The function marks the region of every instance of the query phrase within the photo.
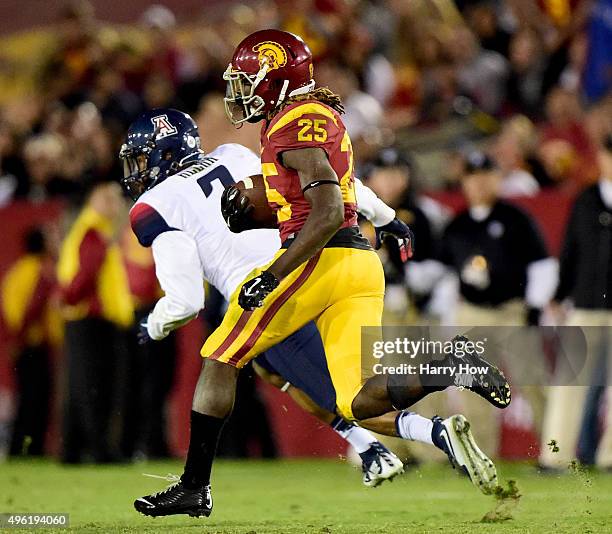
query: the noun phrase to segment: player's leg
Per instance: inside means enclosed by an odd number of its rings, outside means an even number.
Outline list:
[[[350,420],[355,419],[361,420],[375,417],[406,406],[397,406],[390,394],[387,375],[375,376],[363,385],[361,343],[362,327],[381,327],[384,300],[384,276],[379,258],[371,251],[354,249],[332,248],[324,250],[325,259],[333,268],[334,284],[329,284],[330,304],[316,319],[316,325],[322,339],[328,369],[336,394],[336,403],[339,414]],[[406,397],[415,402],[427,393],[418,378],[413,375],[407,375],[399,386]]]
[[[415,403],[429,393],[442,390],[455,382],[444,383],[428,382],[426,377],[415,375],[378,375],[368,380],[353,402],[353,413],[364,427],[389,435],[394,435],[409,440],[415,440],[434,445],[446,453],[452,465],[467,473],[473,483],[485,493],[491,493],[497,485],[497,477],[494,464],[479,448],[472,435],[469,422],[460,414],[443,420],[437,417],[430,420],[407,410],[364,420],[359,417],[375,415],[386,409],[390,412],[396,408],[405,408]],[[477,355],[468,355],[455,363],[456,355],[450,354],[447,361],[443,360],[437,365],[454,366],[464,362],[474,366],[486,367],[487,371],[480,376],[473,376],[473,382],[463,384],[498,407],[506,407],[510,401],[510,388],[505,378],[498,369]]]
[[[497,485],[497,475],[495,466],[485,453],[479,448],[471,433],[470,424],[463,415],[455,415],[445,419],[437,417],[429,419],[408,410],[394,411],[377,417],[358,421],[360,425],[378,433],[433,445],[446,454],[452,466],[467,474],[474,485],[486,494],[492,493]],[[420,392],[416,391],[415,397],[419,398]],[[377,409],[385,404],[381,403],[376,406]],[[384,400],[385,394],[378,396]]]
[[[375,262],[370,261],[372,257],[364,256],[350,266],[346,275],[353,280],[360,276],[359,281],[363,286],[362,296],[347,295],[343,300],[341,293],[344,288],[338,288],[335,302],[315,320],[324,344],[329,371],[336,392],[338,412],[349,419],[362,418],[355,408],[361,406],[356,402],[362,389],[361,341],[361,326],[380,326],[383,304],[382,293],[376,291],[378,277]],[[477,447],[469,430],[469,423],[460,415],[443,420],[436,418],[430,421],[416,414],[406,412],[396,417],[396,429],[391,431],[388,418],[380,428],[390,435],[398,435],[407,439],[418,439],[435,445],[447,454],[452,464],[466,471],[474,483],[486,492],[491,492],[497,483],[495,469],[492,463]],[[362,410],[376,416],[393,410],[393,401],[386,387],[378,397],[374,406],[365,404]],[[399,385],[410,393],[414,386],[410,381]],[[413,394],[422,397],[422,388],[418,388]],[[350,272],[351,268],[357,268],[359,272]],[[373,290],[366,296],[368,287]]]
[[[408,410],[390,412],[382,416],[370,419],[359,421],[359,425],[380,434],[397,437],[411,441],[417,441],[435,446],[446,454],[452,466],[467,474],[474,484],[482,491],[487,494],[492,492],[497,484],[497,476],[494,464],[481,450],[472,436],[470,425],[463,415],[455,415],[443,420],[437,416],[429,419]]]
[[[384,286],[384,277],[378,256],[369,251],[350,249],[331,249],[326,251],[338,270],[335,274],[344,284],[335,284],[331,290],[331,304],[315,321],[322,340],[328,370],[336,395],[337,413],[348,419],[353,419],[352,403],[362,386],[361,343],[361,326],[380,326],[382,317]],[[385,406],[381,413],[389,411],[390,407]]]
[[[336,414],[336,394],[328,369],[324,347],[318,330],[314,322],[309,322],[300,329],[258,357],[254,362],[254,367],[260,375],[288,393],[299,406],[332,427],[335,431],[351,444],[368,466],[372,457],[377,455],[377,451],[389,458],[392,469],[380,474],[392,476],[398,473],[402,463],[389,451],[367,430],[345,420]],[[386,476],[376,477],[377,483],[381,482]]]
[[[252,364],[260,377],[282,390],[287,392],[299,406],[332,427],[334,431],[349,443],[361,458],[364,484],[368,486],[375,486],[395,476],[403,471],[402,462],[367,430],[338,416],[335,412],[336,408],[336,395],[328,370],[323,345],[318,331],[314,323],[310,322],[296,332],[255,359]]]
[[[282,388],[287,382],[291,387],[289,392],[296,402],[312,413],[316,412],[328,423],[335,418],[336,397],[327,366],[323,345],[318,331],[314,322],[310,322],[256,358],[253,362],[260,373],[266,373],[263,379],[275,380],[277,387]]]
[[[290,335],[314,317],[324,305],[325,291],[315,285],[321,277],[317,270],[319,256],[315,256],[283,279],[279,285],[268,297],[261,308],[247,312],[238,305],[238,290],[232,295],[227,311],[220,326],[208,337],[200,353],[205,359],[195,391],[191,415],[191,431],[189,449],[184,472],[179,481],[165,491],[138,499],[135,503],[136,510],[151,516],[180,514],[199,515],[209,515],[212,510],[212,500],[210,492],[210,476],[220,432],[233,406],[238,370],[254,357]],[[247,279],[253,278],[263,267],[249,275]]]
[[[370,429],[386,435],[393,435],[409,440],[415,440],[434,445],[445,453],[454,467],[466,473],[475,486],[487,494],[493,492],[497,484],[497,476],[494,464],[482,451],[475,442],[470,429],[470,423],[461,415],[455,415],[446,419],[435,417],[431,420],[409,411],[391,412],[396,406],[401,407],[410,406],[427,394],[447,387],[431,386],[415,383],[413,378],[405,375],[379,375],[367,382],[355,399],[352,411],[357,418],[360,413],[377,413],[387,406],[391,407],[388,414],[370,419],[360,420],[360,424]],[[507,391],[509,400],[509,387],[500,372],[497,379],[500,384],[496,391]],[[495,377],[494,373],[490,373],[488,378]],[[485,392],[484,386],[480,391]]]
[[[282,376],[275,371],[267,360],[265,353],[253,361],[253,368],[261,379],[288,394],[302,409],[333,428],[336,432],[353,446],[358,454],[364,452],[369,449],[371,443],[378,440],[367,430],[343,419],[331,411],[320,406],[303,390],[294,386]],[[332,387],[328,396],[335,402],[335,394]],[[291,357],[295,357],[295,354],[287,354]],[[313,381],[319,378],[313,376]]]
[[[134,504],[135,508],[144,515],[157,516],[184,514],[195,516],[208,516],[212,511],[212,498],[210,486],[210,475],[221,430],[232,409],[234,403],[236,384],[239,369],[230,365],[212,360],[204,360],[194,393],[191,413],[189,446],[183,474],[173,485],[163,491],[137,499]]]
[[[381,416],[359,421],[359,425],[372,431],[384,435],[401,438],[410,441],[418,441],[426,444],[433,445],[446,454],[452,466],[467,474],[474,485],[486,494],[492,493],[497,485],[497,477],[495,465],[478,446],[471,433],[470,424],[463,415],[455,415],[445,419],[437,417],[429,419],[417,413],[406,410],[400,411],[391,411]]]
[[[464,355],[448,354],[443,360],[432,360],[428,365],[443,368],[456,368],[467,363],[472,369],[483,369],[475,374],[447,374],[443,373],[427,375],[411,374],[379,374],[368,379],[355,399],[352,408],[358,420],[374,417],[392,409],[406,409],[431,393],[443,390],[452,385],[465,388],[477,394],[497,408],[505,408],[510,404],[511,398],[510,386],[502,372],[495,366],[475,352],[469,353],[465,351]],[[467,340],[467,338],[457,337],[457,341]]]
[[[431,445],[436,445],[433,435],[434,425],[434,421],[418,414],[407,410],[395,410],[374,418],[367,419],[358,421],[360,426],[373,432],[387,436],[400,438],[411,441],[417,441]]]
[[[255,372],[262,380],[276,388],[286,393],[304,410],[326,424],[330,425],[337,416],[332,412],[320,407],[313,399],[300,389],[294,386],[280,375],[271,370],[269,366],[265,364],[265,354],[255,359],[252,364]]]

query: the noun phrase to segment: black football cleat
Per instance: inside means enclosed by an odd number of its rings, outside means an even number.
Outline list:
[[[205,486],[195,489],[186,488],[180,480],[161,492],[141,497],[134,502],[134,506],[137,511],[145,515],[153,517],[185,514],[194,517],[209,516],[212,511],[213,503],[210,485]]]
[[[464,350],[464,355],[460,357],[455,354],[449,355],[449,365],[457,366],[462,364],[466,364],[473,368],[484,368],[485,372],[455,374],[453,384],[458,387],[467,389],[477,394],[489,402],[494,406],[502,409],[508,407],[511,401],[511,391],[509,383],[502,372],[495,366],[480,356],[474,351],[470,351]],[[453,344],[470,341],[466,336],[457,336],[452,340]]]

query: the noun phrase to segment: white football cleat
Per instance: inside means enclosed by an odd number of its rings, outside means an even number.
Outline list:
[[[372,442],[369,449],[359,455],[362,459],[363,485],[370,487],[375,487],[387,480],[391,481],[396,476],[404,472],[404,467],[402,461],[392,452],[379,442]]]
[[[478,447],[470,430],[470,424],[463,415],[455,415],[443,420],[439,417],[433,417],[434,428],[432,434],[434,444],[446,453],[453,467],[458,469],[468,475],[473,484],[485,494],[491,494],[498,485],[496,469],[494,464]]]

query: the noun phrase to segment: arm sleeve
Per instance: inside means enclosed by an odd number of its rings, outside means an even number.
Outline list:
[[[196,244],[193,238],[181,231],[161,233],[153,242],[152,248],[156,271],[156,275],[165,294],[157,303],[147,319],[147,330],[152,339],[159,340],[165,337],[172,331],[193,319],[204,306],[204,289],[202,268]]]
[[[367,218],[375,227],[381,227],[391,222],[395,217],[395,210],[388,206],[369,188],[362,183],[359,179],[355,178],[355,191],[357,199],[358,210],[360,214]]]
[[[532,262],[527,266],[527,279],[525,299],[529,307],[540,309],[544,307],[553,297],[558,284],[559,276],[559,265],[555,258],[550,257]]]
[[[70,305],[74,305],[82,300],[95,291],[98,272],[106,256],[107,245],[103,238],[94,230],[89,230],[85,235],[79,246],[79,268],[77,274],[68,285],[62,288],[63,297],[65,302]]]
[[[439,317],[441,325],[454,325],[456,322],[456,314],[460,293],[460,282],[458,277],[454,272],[448,271],[434,287],[429,303],[426,310],[433,315]]]

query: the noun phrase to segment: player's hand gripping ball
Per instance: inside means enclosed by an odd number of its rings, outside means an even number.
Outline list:
[[[384,241],[389,237],[393,237],[397,240],[397,244],[399,248],[401,259],[404,263],[414,255],[414,235],[410,228],[403,222],[397,218],[396,218],[385,226],[375,228],[376,236],[376,249],[379,249]]]
[[[269,206],[266,195],[265,183],[262,175],[254,175],[225,189],[221,199],[221,211],[228,228],[235,233],[258,228],[277,228],[277,219],[274,210]]]
[[[253,208],[249,203],[249,200],[234,184],[224,190],[221,200],[221,209],[223,217],[229,229],[234,233],[238,233],[248,229],[249,214]]]
[[[243,309],[250,311],[262,306],[265,298],[270,293],[279,285],[279,281],[274,274],[269,271],[263,271],[261,274],[243,284],[239,293],[238,302]]]

